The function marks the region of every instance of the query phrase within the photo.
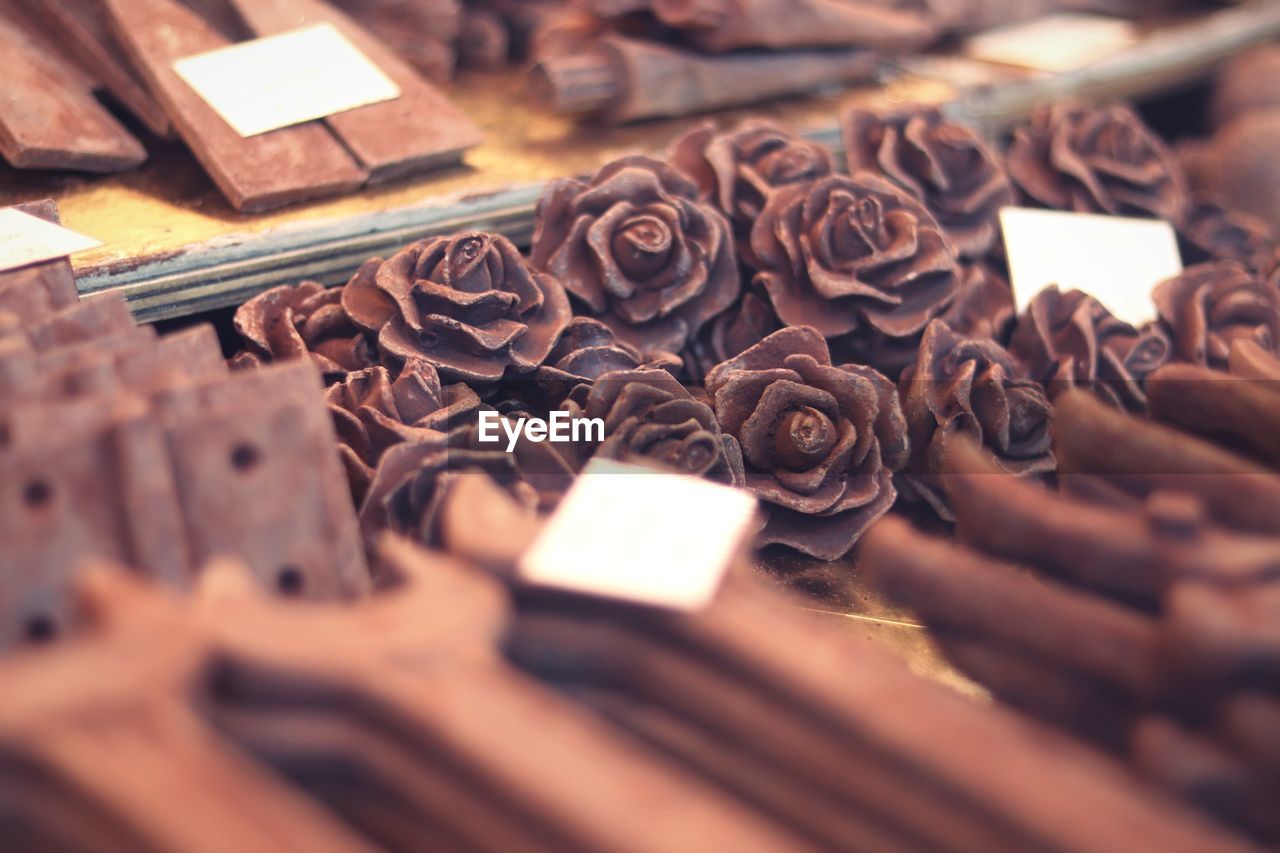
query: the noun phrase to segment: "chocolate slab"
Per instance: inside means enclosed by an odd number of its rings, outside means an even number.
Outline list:
[[[82,66],[118,101],[153,133],[164,138],[173,138],[174,130],[166,112],[153,97],[111,33],[105,9],[98,0],[18,0],[44,28],[45,34],[61,46],[65,55]]]
[[[244,139],[172,69],[173,61],[226,46],[229,42],[202,19],[172,0],[106,0],[112,31],[145,78],[153,94],[166,109],[180,135],[233,206],[242,211],[260,211],[292,203],[352,191],[364,183],[366,174],[321,122],[312,122]]]
[[[464,151],[483,141],[479,127],[394,52],[340,11],[317,0],[230,0],[251,30],[261,36],[284,32],[306,25],[329,23],[339,30],[401,89],[399,98],[331,115],[324,120],[368,171],[372,181],[392,178],[413,172],[459,162]]]
[[[64,169],[95,172],[111,172],[134,168],[146,160],[146,150],[91,94],[87,77],[69,70],[58,57],[51,55],[19,25],[0,15],[0,55],[4,56],[5,70],[0,82],[0,154],[14,167],[28,169]]]

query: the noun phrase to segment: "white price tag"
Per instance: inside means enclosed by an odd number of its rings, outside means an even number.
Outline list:
[[[40,218],[15,209],[0,209],[0,270],[10,270],[36,263],[62,258],[80,251],[100,246],[100,242]]]
[[[973,36],[967,41],[965,52],[972,58],[1048,72],[1060,73],[1076,70],[1122,52],[1138,41],[1137,31],[1131,21],[1084,13],[1062,13],[1001,27]]]
[[[749,493],[703,480],[597,459],[587,466],[520,564],[521,577],[535,585],[669,609],[698,610],[712,601],[733,559],[755,533],[755,500]]]
[[[1174,230],[1166,221],[1010,207],[999,212],[1017,311],[1021,314],[1040,290],[1055,283],[1062,290],[1078,289],[1095,297],[1117,317],[1137,327],[1157,317],[1150,295],[1153,287],[1163,280],[1181,274],[1183,267]]]
[[[229,46],[176,61],[172,68],[244,138],[318,119],[366,105],[399,98],[400,88],[376,65],[331,24],[318,24]]]

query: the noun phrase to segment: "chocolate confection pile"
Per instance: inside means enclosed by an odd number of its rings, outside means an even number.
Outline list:
[[[309,282],[260,293],[234,313],[242,349],[225,362],[207,326],[161,337],[135,326],[115,298],[79,299],[65,261],[0,275],[0,482],[9,483],[0,601],[8,646],[75,634],[67,643],[0,659],[0,690],[26,700],[0,709],[0,829],[25,849],[500,850],[1102,849],[1245,850],[1280,841],[1280,609],[1280,309],[1274,232],[1228,196],[1189,180],[1179,158],[1128,106],[1045,106],[998,144],[922,105],[841,115],[847,162],[786,129],[753,118],[731,128],[695,127],[660,157],[631,155],[545,186],[528,252],[492,232],[426,237],[331,289]],[[707,608],[679,614],[527,587],[516,566],[591,459],[619,460],[748,490],[760,503],[756,559],[739,561]],[[1168,220],[1191,265],[1151,293],[1159,319],[1134,328],[1085,292],[1048,288],[1015,310],[996,215],[1007,204]],[[838,619],[809,612],[759,568],[781,554],[797,554],[843,584],[820,591],[840,603],[851,578],[867,578],[924,623],[945,657],[996,700],[982,703],[922,677]],[[518,439],[510,449],[481,440],[482,412],[507,422],[559,412],[602,419],[604,435],[569,445]],[[609,4],[695,12],[718,4]],[[812,591],[813,574],[783,578]]]
[[[480,143],[479,128],[404,59],[357,23],[358,18],[320,0],[192,0],[187,5],[179,0],[1,0],[0,5],[0,46],[8,60],[0,122],[0,156],[15,168],[110,172],[135,168],[147,159],[147,148],[95,97],[103,92],[157,138],[182,140],[233,208],[255,213],[292,203],[353,191],[367,184],[459,162],[464,151]],[[173,69],[173,62],[251,38],[276,34],[315,24],[332,24],[399,88],[400,97],[254,136],[241,136]]]

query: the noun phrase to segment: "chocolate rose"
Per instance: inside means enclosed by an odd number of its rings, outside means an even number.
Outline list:
[[[530,373],[542,363],[571,319],[571,310],[562,286],[550,276],[531,272],[512,243],[499,235],[474,232],[447,238],[433,238],[417,242],[386,261],[366,264],[343,290],[343,306],[356,323],[377,336],[383,359],[390,366],[416,357],[431,363],[445,379],[482,383],[495,382],[508,373]]]
[[[896,497],[891,475],[905,464],[909,450],[905,425],[894,385],[876,371],[860,366],[832,367],[826,342],[816,329],[801,327],[784,328],[712,371],[706,382],[722,431],[738,439],[744,458],[746,486],[759,498],[768,517],[760,542],[782,544],[821,559],[835,559],[847,553],[867,527],[889,509]]]
[[[715,319],[699,333],[684,352],[684,363],[689,376],[700,381],[717,365],[739,354],[757,343],[782,326],[766,297],[747,291],[737,305]]]
[[[831,153],[823,146],[792,134],[772,123],[757,119],[747,119],[730,132],[716,134],[714,124],[707,122],[674,142],[667,161],[695,181],[702,198],[713,202],[733,223],[736,230],[744,239],[763,208],[765,200],[777,188],[807,182],[830,175],[834,171]]]
[[[1165,334],[1155,323],[1139,329],[1115,317],[1096,299],[1080,291],[1061,292],[1054,286],[1037,293],[1024,314],[1019,317],[1008,348],[1029,376],[1047,386],[1051,399],[1067,387],[1079,385],[1088,388],[1110,405],[1136,412],[1144,411],[1146,398],[1142,383],[1147,374],[1169,361],[1173,347]]]
[[[396,444],[434,439],[460,425],[478,410],[480,402],[475,393],[463,383],[442,387],[436,370],[424,361],[415,359],[408,361],[394,382],[387,368],[380,366],[350,373],[343,382],[331,386],[325,395],[335,425],[340,451],[357,505],[361,503],[373,477],[374,469],[385,451]]]
[[[903,374],[899,387],[912,453],[902,478],[908,488],[903,492],[924,499],[943,520],[955,521],[939,478],[951,438],[962,433],[987,448],[1004,469],[1019,476],[1050,472],[1056,467],[1050,432],[1051,407],[1039,383],[1017,377],[1013,357],[994,341],[964,339],[940,320],[933,321],[924,334],[916,363]]]
[[[1280,290],[1259,280],[1245,266],[1233,261],[1221,261],[1188,267],[1182,274],[1158,284],[1152,295],[1162,322],[1168,330],[1177,357],[1182,360],[1220,370],[1226,370],[1228,357],[1233,343],[1238,340],[1251,340],[1267,351],[1280,353]]]
[[[1124,106],[1088,107],[1077,103],[1065,102],[1037,109],[1029,123],[1017,129],[1006,153],[1006,167],[1015,185],[1034,203],[1057,210],[1161,218],[1177,224],[1182,219],[1188,202],[1185,176],[1173,155],[1132,110]]]
[[[232,359],[232,366],[238,369],[255,367],[270,362],[311,357],[327,381],[339,379],[351,371],[360,370],[376,363],[376,354],[359,328],[354,324],[341,306],[342,288],[327,289],[321,284],[308,281],[295,286],[282,286],[270,289],[250,299],[238,308],[233,319],[234,327],[248,347]]]
[[[792,326],[810,326],[829,338],[864,329],[891,337],[905,337],[918,332],[952,300],[958,285],[955,251],[932,216],[921,205],[883,179],[865,172],[852,177],[832,176],[809,185],[784,188],[772,195],[753,229],[750,242],[761,269],[755,280],[763,287],[781,321]]]
[[[892,112],[879,113],[856,108],[847,109],[841,116],[841,126],[850,173],[869,171],[883,175],[929,209],[962,258],[978,258],[990,250],[999,236],[998,210],[1013,203],[1013,189],[994,152],[971,128],[943,119],[938,110],[924,106]]]
[[[998,343],[1006,341],[1016,318],[1016,310],[1011,285],[1001,274],[984,262],[963,266],[957,295],[941,318],[957,334],[968,339],[990,338]]]
[[[597,457],[657,467],[740,487],[744,479],[741,453],[735,438],[722,434],[710,406],[696,400],[686,388],[669,373],[659,370],[624,370],[609,373],[602,377],[578,400],[567,401],[565,407],[572,417],[600,418],[604,423],[604,440],[575,448],[578,468],[591,458]]]
[[[676,354],[664,352],[644,353],[620,341],[610,328],[597,320],[585,317],[574,317],[547,359],[530,380],[521,379],[510,384],[516,400],[531,403],[537,408],[545,410],[558,407],[574,388],[581,385],[589,386],[602,376],[613,371],[648,368],[666,371],[673,375],[679,372],[682,362]]]
[[[534,512],[539,504],[539,495],[536,489],[521,478],[514,456],[502,451],[475,451],[452,448],[442,441],[420,441],[393,446],[383,456],[359,513],[359,524],[366,541],[371,541],[384,531],[391,531],[427,545],[439,545],[436,523],[442,503],[458,478],[478,473],[487,474],[528,511]]]
[[[572,179],[551,181],[538,202],[531,260],[533,266],[558,278],[565,288],[626,343],[643,351],[679,352],[706,323],[732,305],[740,289],[736,256],[727,219],[710,205],[698,200],[697,186],[673,168],[650,158],[631,156],[607,164],[588,182]]]
[[[1277,250],[1277,246],[1265,224],[1251,215],[1230,209],[1213,202],[1202,201],[1193,205],[1178,231],[1179,241],[1184,261],[1194,263],[1222,260],[1236,261],[1255,271],[1263,272]]]

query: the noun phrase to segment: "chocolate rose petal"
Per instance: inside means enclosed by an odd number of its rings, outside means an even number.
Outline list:
[[[1005,341],[1016,317],[1012,288],[1008,282],[986,264],[974,264],[963,267],[956,297],[941,317],[957,334],[969,339],[991,338],[999,342]]]
[[[376,276],[384,261],[380,258],[374,258],[364,263],[341,291],[341,303],[344,310],[355,324],[365,331],[375,333],[395,315],[395,305],[391,299],[376,286]]]
[[[249,300],[238,308],[232,324],[248,346],[251,355],[232,359],[237,369],[278,361],[308,357],[316,364],[328,383],[340,379],[350,371],[362,369],[374,363],[375,355],[360,329],[352,322],[340,304],[341,290],[327,290],[317,282],[304,282],[296,286],[283,286],[271,289]]]
[[[1266,272],[1280,248],[1266,224],[1249,214],[1233,210],[1211,201],[1197,200],[1178,230],[1178,234],[1184,260],[1190,265],[1211,261],[1224,260],[1236,261],[1261,274]]]
[[[797,512],[780,507],[771,507],[768,513],[766,525],[757,537],[759,545],[782,545],[818,559],[838,560],[849,552],[864,532],[890,509],[896,498],[891,473],[886,470],[880,472],[872,479],[869,490],[876,495],[871,501],[857,508],[829,516],[817,516]]]
[[[1237,340],[1251,340],[1270,352],[1280,352],[1280,290],[1259,280],[1243,265],[1234,261],[1220,261],[1190,266],[1180,275],[1159,284],[1152,293],[1163,324],[1171,336],[1176,353],[1180,359],[1222,370],[1226,369],[1231,346]]]

